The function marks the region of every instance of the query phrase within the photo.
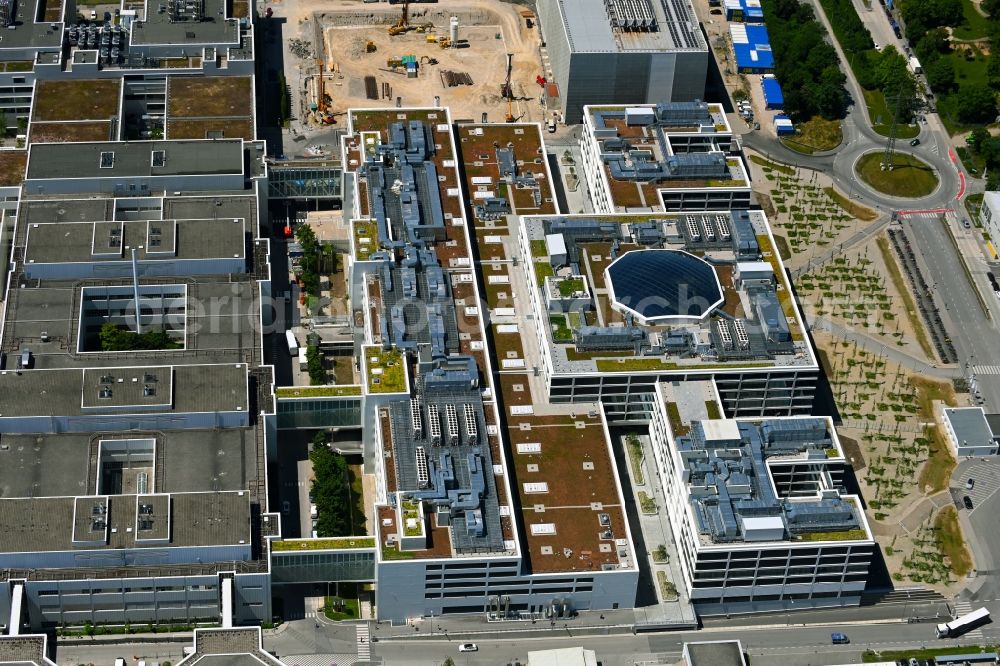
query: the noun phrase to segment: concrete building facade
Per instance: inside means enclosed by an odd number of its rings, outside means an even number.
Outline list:
[[[574,124],[580,122],[586,104],[638,104],[662,101],[688,101],[704,98],[709,52],[689,2],[673,3],[645,0],[635,3],[595,0],[541,0],[538,4],[538,14],[559,97],[550,101],[557,106],[566,123]],[[630,12],[629,5],[640,8],[636,14]]]

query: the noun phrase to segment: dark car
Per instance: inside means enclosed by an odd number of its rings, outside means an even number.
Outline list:
[[[987,274],[986,274],[988,278],[991,283],[996,281],[995,275],[991,272],[987,272]]]
[[[913,146],[917,146],[921,143],[919,138],[914,138],[914,139],[910,141],[910,145]]]
[[[831,634],[831,640],[833,644],[849,644],[850,641],[847,635],[839,632],[835,632]]]
[[[970,497],[968,496],[963,496],[963,503],[964,507],[968,510],[972,510],[973,508],[973,503]]]

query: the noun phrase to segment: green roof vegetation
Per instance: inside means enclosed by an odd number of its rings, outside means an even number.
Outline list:
[[[338,538],[300,539],[281,540],[272,542],[272,552],[290,552],[306,550],[328,550],[374,548],[377,542],[374,537],[342,537]]]
[[[831,447],[826,449],[825,450],[827,458],[835,458],[840,457],[840,453],[835,447]]]
[[[370,393],[391,393],[404,392],[406,388],[406,372],[401,351],[395,348],[386,351],[376,346],[364,347],[364,361],[367,368],[367,388]],[[374,372],[378,370],[382,372]]]
[[[558,289],[561,296],[565,298],[571,297],[575,294],[584,290],[584,281],[582,277],[566,278],[558,282]]]
[[[573,341],[573,329],[567,323],[567,316],[560,314],[550,315],[550,323],[552,327],[552,333],[553,341],[559,343],[569,343]]]
[[[723,363],[703,364],[682,364],[664,361],[658,358],[644,358],[596,359],[597,370],[603,372],[646,371],[673,370],[695,370],[719,368],[724,368],[728,365]],[[774,366],[774,362],[734,363],[737,368],[761,368]]]
[[[534,266],[534,270],[538,286],[540,287],[544,286],[545,279],[554,275],[554,271],[551,265],[548,261],[544,261],[540,262],[535,262]]]
[[[417,537],[424,534],[423,525],[420,516],[419,503],[411,500],[404,500],[401,504],[401,510],[404,534],[406,537]],[[411,526],[410,521],[416,521],[415,525]]]
[[[548,252],[546,242],[544,239],[534,239],[530,241],[531,256],[537,258],[544,258],[548,256]]]
[[[363,388],[359,385],[327,385],[329,386],[289,387],[280,387],[276,389],[276,396],[279,398],[302,398],[325,397],[360,396]]]
[[[861,529],[853,529],[842,531],[812,532],[799,535],[798,539],[802,541],[841,541],[862,540],[867,538],[866,532]]]
[[[387,560],[395,560],[410,559],[414,557],[416,553],[409,551],[403,551],[399,549],[398,544],[393,546],[383,546],[381,553],[382,553],[382,559]]]
[[[713,400],[705,400],[705,405],[707,413],[709,419],[713,420],[722,418],[721,411],[718,404]]]
[[[355,259],[359,261],[367,261],[372,253],[377,252],[380,248],[377,231],[377,226],[374,221],[366,220],[354,220],[352,223],[353,230],[354,252]]]

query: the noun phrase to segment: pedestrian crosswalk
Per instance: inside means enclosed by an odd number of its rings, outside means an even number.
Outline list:
[[[977,365],[973,367],[973,373],[980,375],[1000,375],[1000,365]]]
[[[955,617],[961,617],[967,614],[973,610],[971,603],[966,600],[962,600],[955,603]],[[963,635],[963,640],[968,639],[973,639],[980,640],[984,638],[982,629],[977,627],[967,632]]]
[[[358,654],[358,661],[371,661],[371,656],[370,638],[369,625],[367,622],[363,622],[356,625],[356,635]]]

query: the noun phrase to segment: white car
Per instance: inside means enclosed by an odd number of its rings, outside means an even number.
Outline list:
[[[458,648],[459,652],[477,652],[479,649],[477,644],[473,643],[466,643],[464,644],[460,644]]]

